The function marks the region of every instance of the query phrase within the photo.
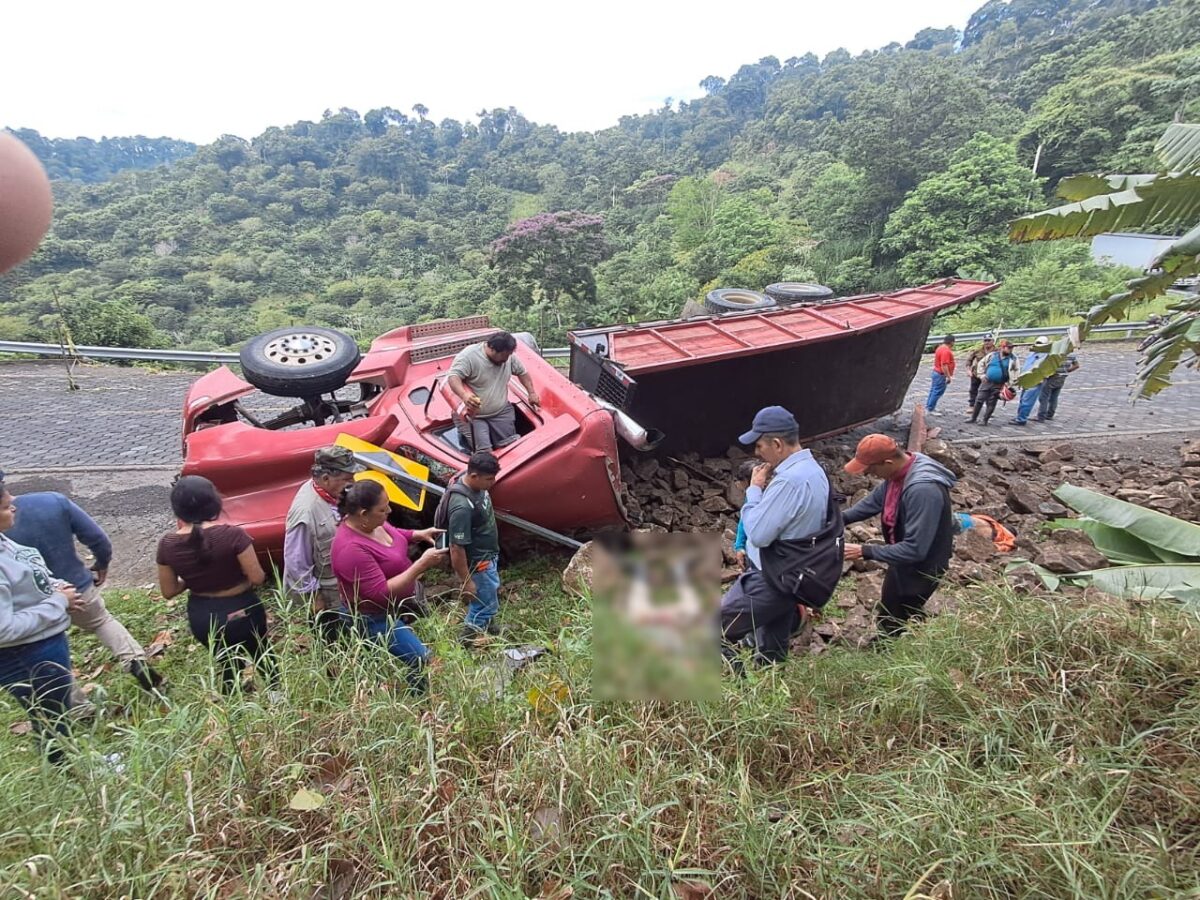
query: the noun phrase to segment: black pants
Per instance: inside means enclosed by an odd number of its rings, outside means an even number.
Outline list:
[[[795,599],[772,588],[761,571],[754,569],[739,576],[722,599],[720,609],[722,638],[727,650],[753,632],[757,660],[766,663],[782,662],[788,655],[791,636],[800,625],[800,618]]]
[[[984,380],[978,392],[975,405],[971,417],[971,421],[975,421],[982,409],[983,413],[982,422],[986,424],[994,412],[995,408],[1004,385],[995,383],[988,380]]]
[[[982,381],[981,379],[974,376],[970,376],[969,399],[969,407],[974,408],[976,404],[978,394]]]
[[[876,614],[877,629],[880,635],[886,638],[894,637],[902,632],[910,619],[924,618],[924,605],[936,590],[940,582],[940,576],[931,576],[911,570],[889,566],[884,578],[881,595],[881,602]]]
[[[228,597],[216,597],[190,594],[187,611],[190,630],[197,641],[208,646],[220,664],[223,690],[230,693],[238,679],[241,668],[248,659],[272,686],[278,681],[274,656],[267,635],[267,622],[265,610],[255,591],[251,589],[241,594]]]

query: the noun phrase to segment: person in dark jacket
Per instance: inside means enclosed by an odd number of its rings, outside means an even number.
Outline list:
[[[882,589],[881,603],[876,615],[879,635],[888,639],[902,632],[908,620],[923,615],[925,603],[936,590],[951,558],[955,528],[949,491],[957,481],[952,472],[924,454],[906,452],[889,436],[873,433],[860,440],[854,457],[844,468],[851,474],[867,474],[882,480],[871,493],[843,513],[846,525],[880,515],[885,545],[846,543],[845,556],[847,560],[864,559],[886,563],[888,567]]]

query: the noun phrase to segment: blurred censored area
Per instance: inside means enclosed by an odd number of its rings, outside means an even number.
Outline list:
[[[636,532],[597,542],[593,565],[593,699],[604,701],[700,701],[715,698],[720,692],[720,655],[718,650],[721,550],[719,535]]]

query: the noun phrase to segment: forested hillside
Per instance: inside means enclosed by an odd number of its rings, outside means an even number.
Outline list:
[[[705,97],[629,118],[602,132],[573,134],[528,121],[514,108],[482,111],[477,122],[435,121],[426,108],[329,111],[318,121],[271,129],[250,140],[227,136],[166,167],[123,172],[99,184],[59,180],[54,229],[34,259],[0,283],[0,338],[52,337],[65,320],[76,342],[227,347],[271,327],[300,320],[344,327],[365,339],[394,324],[481,311],[554,342],[575,325],[672,315],[711,286],[759,287],[779,279],[822,281],[843,292],[885,288],[957,272],[1006,278],[995,299],[962,315],[956,325],[1021,324],[1088,306],[1121,273],[1094,267],[1083,244],[1010,247],[1003,223],[1043,204],[1058,177],[1080,171],[1138,171],[1150,165],[1153,142],[1173,118],[1200,119],[1200,52],[1186,23],[1200,21],[1200,0],[992,0],[976,12],[964,30],[925,28],[912,41],[861,54],[767,58],[702,82]]]
[[[87,182],[103,181],[122,171],[129,169],[146,169],[174,162],[195,152],[197,146],[190,142],[166,138],[149,138],[142,136],[93,139],[85,137],[71,138],[46,138],[31,128],[8,129],[25,143],[41,161],[52,179],[70,179]]]

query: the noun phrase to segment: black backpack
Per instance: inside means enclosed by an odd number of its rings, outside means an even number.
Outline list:
[[[440,529],[447,529],[449,524],[449,513],[450,499],[453,494],[457,494],[466,498],[473,508],[473,501],[471,501],[471,490],[460,482],[461,474],[453,478],[440,498],[433,517],[433,527]]]
[[[831,485],[823,526],[817,533],[806,538],[795,540],[777,540],[760,550],[762,571],[770,586],[810,608],[819,609],[829,601],[842,575],[844,559],[844,524],[841,505],[844,497],[835,493]]]

